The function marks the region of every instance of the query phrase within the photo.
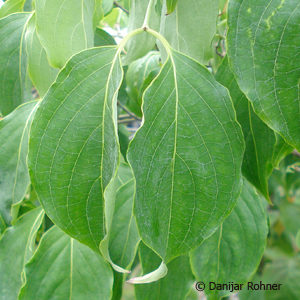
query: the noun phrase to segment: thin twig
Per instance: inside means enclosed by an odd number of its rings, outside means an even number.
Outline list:
[[[136,120],[141,121],[141,119],[139,118],[131,112],[118,100],[117,103],[121,108],[133,118]]]
[[[129,11],[123,7],[118,3],[116,2],[118,1],[115,1],[113,2],[114,6],[115,6],[122,10],[123,11],[127,14],[129,14]]]

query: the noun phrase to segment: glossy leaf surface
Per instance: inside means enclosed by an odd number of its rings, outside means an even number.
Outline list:
[[[239,284],[244,284],[254,274],[262,256],[266,245],[266,239],[268,232],[267,216],[261,200],[254,188],[251,184],[244,180],[243,188],[237,204],[232,212],[217,231],[197,248],[191,252],[191,263],[193,271],[197,280],[205,283],[206,287],[205,292],[209,295],[216,295],[215,299],[219,299],[218,297],[229,295],[230,291],[209,290],[209,282],[222,283],[233,282]]]
[[[19,299],[41,300],[56,299],[104,299],[102,300],[110,299],[113,281],[113,275],[109,266],[100,255],[96,253],[86,246],[71,238],[55,226],[44,235],[36,252],[25,268],[26,282],[20,293]]]
[[[105,235],[104,216],[104,190],[114,175],[118,162],[119,153],[115,123],[115,116],[116,94],[122,79],[122,72],[115,47],[102,47],[84,51],[73,57],[59,74],[56,80],[43,100],[35,116],[31,130],[29,161],[32,181],[39,199],[44,207],[48,216],[62,229],[73,237],[97,250],[100,242]]]
[[[230,1],[228,14],[229,18],[228,23],[229,27],[228,38],[228,54],[240,88],[251,101],[255,111],[261,119],[273,129],[281,134],[286,141],[299,150],[300,146],[300,116],[299,101],[300,54],[299,50],[300,38],[299,32],[300,12],[300,2],[293,0],[279,1],[268,1],[234,0]]]
[[[26,161],[28,152],[29,131],[32,119],[38,104],[36,101],[32,101],[20,106],[10,114],[0,121],[0,190],[0,215],[7,225],[11,220],[11,206],[21,201],[24,197],[30,181],[28,169]]]
[[[215,80],[209,71],[193,60],[175,51],[171,51],[171,56],[164,65],[160,73],[145,92],[143,110],[145,119],[143,125],[132,141],[129,150],[128,157],[133,169],[136,180],[136,189],[135,212],[140,233],[143,241],[160,255],[166,263],[198,245],[214,231],[229,213],[235,204],[240,191],[241,175],[241,166],[244,147],[242,133],[240,127],[236,121],[231,101],[227,91],[219,84]]]
[[[239,88],[233,74],[230,69],[226,58],[220,67],[216,75],[216,79],[222,84],[229,89],[234,105],[237,114],[237,118],[242,127],[246,145],[242,169],[244,176],[264,195],[266,199],[269,199],[268,184],[268,180],[273,170],[287,153],[292,151],[292,148],[287,144],[284,141],[279,134],[277,134],[266,125],[254,112],[251,104]]]
[[[35,249],[35,237],[43,219],[44,213],[39,207],[22,216],[13,227],[9,227],[4,233],[0,241],[0,294],[0,300],[16,300],[22,284],[21,274],[26,263],[31,257]]]

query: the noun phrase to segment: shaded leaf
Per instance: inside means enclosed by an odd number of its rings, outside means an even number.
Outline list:
[[[145,92],[143,105],[144,119],[143,125],[136,134],[130,145],[128,156],[129,161],[133,168],[136,184],[135,214],[140,234],[145,244],[154,249],[163,259],[167,263],[177,256],[187,252],[199,244],[213,232],[230,212],[236,203],[240,191],[241,177],[241,166],[244,147],[241,129],[235,119],[235,115],[230,98],[226,89],[216,82],[210,72],[195,61],[175,51],[170,50],[170,56],[164,65],[160,73]]]
[[[172,14],[166,16],[166,7],[164,6],[162,15],[160,33],[166,38],[173,48],[186,54],[197,60],[203,64],[207,64],[209,59],[212,57],[212,50],[211,43],[216,31],[216,26],[218,11],[218,0],[186,0],[184,1],[179,1],[175,10]]]
[[[11,206],[20,202],[24,197],[30,181],[27,164],[26,162],[28,151],[29,130],[38,102],[33,101],[24,104],[20,106],[10,114],[0,121],[0,191],[0,211],[1,219],[7,224],[9,224],[12,218],[11,213]]]
[[[113,274],[109,266],[105,262],[101,256],[90,249],[86,246],[71,238],[55,226],[44,235],[36,252],[25,268],[26,280],[26,284],[21,288],[19,299],[41,300],[56,299],[101,299],[105,300],[111,298],[113,279]]]
[[[101,46],[112,45],[116,45],[116,43],[113,37],[104,30],[100,29],[101,28],[96,28],[94,39],[94,46]]]
[[[177,4],[177,0],[168,0],[166,1],[167,9],[167,14],[171,14],[175,9]]]
[[[283,1],[268,1],[234,0],[230,1],[228,13],[229,17],[228,22],[229,27],[228,38],[228,54],[238,83],[241,89],[252,103],[255,111],[262,120],[275,131],[281,134],[286,141],[299,150],[300,146],[300,130],[299,121],[300,117],[299,102],[299,79],[300,75],[299,58],[300,53],[298,47],[300,43],[299,27],[300,17],[300,1],[289,0]]]
[[[209,283],[214,282],[220,284],[231,282],[238,284],[243,284],[249,280],[256,270],[264,252],[268,232],[268,228],[266,212],[261,202],[260,198],[251,184],[244,180],[243,188],[237,204],[232,212],[217,231],[197,248],[190,253],[193,272],[197,280],[204,282],[206,287],[205,293],[210,296],[215,296],[214,300],[228,295],[231,293],[225,290],[221,291],[209,289]]]
[[[25,89],[26,65],[25,67],[26,60],[22,46],[24,26],[31,15],[28,13],[16,13],[0,19],[0,42],[1,46],[0,51],[0,87],[1,85],[0,94],[0,114],[7,115],[15,108],[24,101],[25,95]]]
[[[216,78],[219,82],[229,89],[236,111],[238,120],[242,127],[243,133],[245,138],[246,146],[242,168],[243,174],[268,200],[269,198],[268,185],[268,180],[273,170],[287,153],[292,151],[292,149],[289,145],[285,143],[283,139],[266,125],[254,112],[251,104],[239,88],[235,80],[234,76],[229,67],[227,58],[225,59],[217,71]]]
[[[116,47],[101,47],[84,51],[73,57],[59,74],[55,82],[49,90],[36,113],[31,130],[30,149],[28,161],[30,169],[32,181],[39,199],[52,221],[67,233],[97,251],[100,242],[105,235],[104,216],[104,190],[114,175],[117,167],[119,154],[116,129],[116,95],[122,79],[122,72]]]
[[[0,243],[0,300],[16,300],[22,284],[21,274],[27,261],[31,258],[35,249],[35,238],[44,216],[44,212],[39,208],[32,210],[21,217],[13,227],[9,227],[4,233],[1,238]]]

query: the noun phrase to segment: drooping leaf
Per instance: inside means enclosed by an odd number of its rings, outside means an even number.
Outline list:
[[[219,68],[216,77],[219,82],[229,89],[237,115],[237,119],[242,127],[246,145],[242,169],[243,175],[269,200],[268,184],[268,180],[273,170],[287,153],[292,151],[292,149],[289,145],[285,143],[283,139],[266,125],[254,112],[251,104],[239,88],[235,80],[234,76],[229,67],[227,58],[225,59]]]
[[[218,299],[231,293],[227,290],[219,291],[215,289],[209,290],[209,283],[213,282],[221,284],[231,282],[238,284],[244,284],[254,274],[264,252],[268,230],[267,218],[266,213],[260,198],[251,184],[245,179],[242,191],[237,204],[232,212],[217,231],[197,248],[191,252],[191,263],[193,271],[197,280],[205,283],[206,288],[205,293],[210,296],[214,295],[213,299]]]
[[[24,6],[25,0],[6,0],[2,6],[1,5],[0,12],[0,18],[2,18],[10,14],[18,12],[22,12]]]
[[[96,28],[95,34],[94,37],[94,46],[101,46],[112,45],[116,45],[116,43],[113,37],[104,30],[99,28]]]
[[[127,53],[124,59],[124,63],[128,64],[141,57],[145,55],[154,48],[156,42],[156,38],[146,32],[144,32],[132,38],[127,44]],[[128,28],[128,32],[132,31],[143,26],[143,24],[149,2],[148,0],[132,0],[131,3]],[[149,27],[154,30],[158,30],[160,22],[160,15],[155,8],[155,3],[160,0],[156,0],[151,8],[150,13]]]
[[[189,292],[193,284],[193,275],[191,270],[188,256],[180,256],[175,259],[167,265],[168,269],[167,275],[163,278],[156,282],[147,284],[135,285],[135,294],[137,300],[167,299],[181,300],[184,299]],[[142,267],[143,273],[148,273],[155,269],[159,266],[160,262],[160,258],[150,249],[141,243],[139,250],[139,254]]]
[[[35,254],[25,267],[26,283],[22,288],[20,292],[19,299],[37,300],[60,299],[100,299],[107,300],[111,298],[113,279],[113,274],[110,268],[100,255],[64,233],[57,227],[55,226],[45,233]]]
[[[174,50],[170,50],[170,56],[164,65],[160,73],[145,92],[143,105],[144,119],[143,125],[134,138],[130,145],[128,156],[129,161],[133,168],[136,181],[135,215],[142,240],[159,254],[166,263],[198,245],[213,232],[230,212],[236,203],[240,191],[241,181],[241,166],[244,147],[242,133],[240,127],[236,121],[234,111],[227,90],[217,83],[209,71],[193,60]]]
[[[0,115],[7,115],[20,104],[24,102],[25,89],[26,65],[25,67],[26,59],[24,56],[23,46],[24,27],[30,15],[29,13],[16,13],[0,19],[0,75]]]
[[[300,127],[299,92],[300,62],[299,58],[300,52],[298,47],[300,43],[299,27],[300,17],[300,1],[289,0],[281,1],[282,0],[270,1],[260,0],[256,1],[246,0],[234,0],[229,2],[228,19],[229,30],[228,35],[228,54],[238,83],[241,89],[252,103],[255,111],[262,120],[275,131],[281,134],[286,141],[299,150],[300,146]]]
[[[129,97],[129,102],[128,100],[127,106],[132,112],[138,116],[142,116],[141,106],[143,93],[148,86],[154,78],[158,73],[161,67],[160,62],[160,55],[156,52],[153,51],[148,53],[147,55],[131,63],[126,74],[126,91]]]
[[[35,238],[44,216],[44,212],[39,208],[32,210],[21,217],[13,227],[7,228],[1,238],[0,243],[0,299],[7,300],[16,300],[22,284],[22,279],[21,274],[27,261],[31,258],[35,249]]]
[[[179,1],[175,10],[172,14],[168,15],[166,13],[166,6],[164,6],[162,15],[160,33],[166,38],[173,48],[186,54],[197,60],[205,65],[212,56],[212,50],[211,43],[216,31],[216,26],[218,11],[218,0],[186,0],[184,1]]]
[[[98,8],[97,0],[76,1],[68,0],[63,1],[59,0],[54,0],[50,1],[46,0],[36,0],[35,2],[37,31],[40,41],[46,52],[50,65],[57,68],[61,68],[70,57],[74,54],[89,47],[93,47],[94,43],[94,27],[96,22],[93,18]]]
[[[36,32],[35,21],[36,18],[34,14],[30,20],[28,24],[25,36],[26,47],[28,60],[28,69],[29,75],[34,85],[38,92],[40,97],[43,97],[57,76],[58,70],[50,66],[47,57],[46,53],[40,42]]]
[[[9,224],[12,218],[11,213],[11,206],[20,202],[24,197],[30,181],[27,164],[26,162],[28,151],[29,130],[32,119],[38,104],[35,100],[24,104],[20,106],[10,114],[0,121],[0,203],[0,214],[5,223]]]
[[[55,82],[50,88],[36,113],[31,129],[30,149],[28,160],[32,181],[39,199],[51,220],[68,234],[97,251],[100,242],[105,235],[104,212],[104,190],[114,175],[118,162],[119,152],[115,125],[116,121],[116,95],[122,79],[122,71],[115,47],[101,47],[84,51],[74,56],[67,64],[59,74]]]
[[[177,0],[168,0],[166,1],[167,9],[167,13],[168,15],[172,13],[175,9],[177,4]]]

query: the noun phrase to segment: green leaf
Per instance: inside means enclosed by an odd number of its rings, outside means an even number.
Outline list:
[[[156,41],[155,37],[151,35],[146,32],[144,32],[129,40],[126,47],[127,49],[127,53],[124,59],[124,63],[128,64],[139,58],[143,57],[145,55],[154,48]],[[131,5],[129,17],[128,32],[132,31],[143,26],[144,21],[149,1],[150,0],[132,0]],[[150,14],[149,27],[154,30],[158,30],[160,22],[160,16],[155,8],[155,5],[151,5]],[[156,0],[155,3],[160,0]]]
[[[34,85],[38,92],[40,97],[43,97],[57,76],[58,70],[51,67],[48,62],[46,53],[40,42],[36,32],[35,21],[36,18],[34,14],[30,20],[28,24],[25,36],[26,47],[28,60],[28,69],[29,75]]]
[[[33,116],[39,102],[33,101],[20,106],[10,114],[0,121],[0,191],[0,215],[7,225],[11,222],[11,206],[20,202],[24,197],[30,181],[26,159],[27,159],[28,149],[29,131]]]
[[[285,143],[283,139],[266,125],[255,113],[252,108],[251,104],[239,88],[234,77],[234,76],[229,67],[227,58],[225,59],[219,68],[216,77],[219,82],[229,89],[236,111],[238,120],[241,125],[245,139],[246,145],[242,169],[244,175],[269,201],[268,180],[273,170],[287,153],[292,151],[292,149],[289,145]]]
[[[102,0],[102,4],[103,12],[105,16],[111,12],[113,8],[113,0]]]
[[[175,259],[167,265],[168,269],[168,274],[163,278],[156,282],[149,284],[135,285],[135,294],[137,300],[165,299],[180,300],[184,299],[189,292],[194,280],[190,266],[189,260],[188,256],[180,256]],[[139,254],[142,267],[143,273],[147,273],[154,269],[158,267],[160,263],[160,258],[151,250],[142,243],[141,244],[139,250]]]
[[[94,39],[94,46],[103,46],[112,45],[116,45],[116,43],[113,37],[104,30],[100,29],[101,28],[96,28]]]
[[[218,11],[218,0],[186,0],[184,1],[179,1],[175,10],[171,15],[165,15],[166,7],[164,6],[162,15],[160,33],[166,38],[173,48],[186,54],[197,60],[203,64],[207,64],[209,59],[212,57],[212,50],[211,43],[216,31],[216,26]]]
[[[36,16],[36,22],[37,32],[42,45],[44,47],[47,54],[50,65],[54,67],[61,68],[72,55],[80,51],[93,46],[94,44],[94,22],[93,17],[97,7],[96,5],[97,0],[74,1],[70,0],[60,1],[62,0],[53,0],[49,1],[45,0],[35,0]]]
[[[296,237],[296,244],[299,249],[300,249],[300,228],[297,232]]]
[[[24,32],[23,32],[30,15],[29,13],[16,13],[0,19],[0,42],[1,46],[0,51],[0,87],[1,85],[0,94],[0,114],[7,115],[15,108],[24,101],[25,92],[24,82],[25,84],[26,70],[26,65],[25,67],[26,60],[24,56],[22,44]]]
[[[177,4],[177,0],[168,0],[166,1],[167,9],[167,13],[168,15],[172,13],[175,9]]]
[[[13,13],[20,12],[22,11],[24,6],[25,0],[6,0],[2,6],[1,5],[0,12],[0,18],[2,18],[8,15]]]
[[[109,266],[105,262],[101,256],[90,249],[86,246],[71,238],[54,225],[43,237],[35,254],[25,268],[26,279],[26,283],[20,291],[19,300],[27,299],[32,300],[65,299],[110,299],[112,290],[113,280],[113,274]]]
[[[39,208],[32,210],[21,217],[14,226],[7,229],[2,236],[0,242],[0,272],[1,276],[0,285],[0,297],[4,300],[16,300],[22,284],[21,274],[27,261],[31,258],[35,249],[35,242],[36,234],[42,222],[45,213]]]
[[[101,47],[84,51],[76,55],[66,64],[49,90],[36,113],[31,129],[30,148],[28,160],[32,181],[39,199],[52,221],[67,233],[98,252],[98,247],[105,234],[104,213],[104,190],[114,175],[118,164],[119,148],[117,140],[116,119],[116,95],[122,80],[122,71],[116,47]]]
[[[264,122],[283,137],[286,141],[299,150],[300,146],[300,130],[299,121],[300,117],[299,102],[299,83],[300,71],[298,58],[299,54],[300,35],[298,35],[300,18],[300,2],[295,0],[275,1],[260,0],[256,1],[246,0],[234,0],[229,3],[228,20],[229,29],[228,36],[228,54],[238,83],[241,89],[252,103],[255,111]]]
[[[193,272],[197,280],[205,283],[205,293],[210,296],[214,295],[216,300],[231,293],[225,290],[221,291],[213,290],[209,290],[209,283],[213,282],[221,284],[231,282],[238,284],[243,284],[253,275],[256,270],[264,252],[268,230],[267,218],[266,213],[260,198],[251,184],[244,180],[243,188],[237,204],[232,212],[217,231],[197,248],[191,252],[191,263]]]
[[[145,90],[149,85],[154,78],[159,72],[161,66],[160,61],[160,56],[158,52],[153,52],[148,53],[147,55],[131,63],[126,74],[126,85],[127,83],[126,91],[129,97],[129,102],[128,100],[127,106],[133,113],[140,117],[142,116],[141,106],[142,104],[142,97]]]
[[[146,245],[154,249],[166,263],[195,247],[215,231],[234,206],[239,195],[241,184],[241,168],[244,146],[242,132],[235,118],[234,110],[227,90],[216,81],[208,70],[195,61],[174,50],[167,50],[171,53],[160,73],[145,92],[143,105],[144,119],[143,125],[136,134],[130,145],[128,156],[129,161],[132,166],[136,180],[135,214],[140,234]]]

